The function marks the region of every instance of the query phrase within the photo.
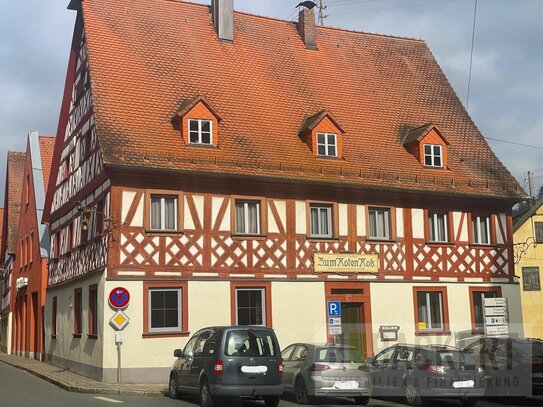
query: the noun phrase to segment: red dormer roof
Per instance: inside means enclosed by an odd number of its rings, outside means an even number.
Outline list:
[[[427,123],[417,128],[411,129],[407,131],[404,141],[404,145],[408,145],[415,141],[420,143],[433,129],[442,140],[445,145],[451,145],[446,138],[442,133],[437,126],[431,123]]]
[[[321,27],[317,27],[318,50],[307,50],[298,34],[295,23],[236,12],[234,16],[234,42],[219,41],[213,26],[208,5],[166,0],[84,0],[82,4],[97,132],[107,170],[109,165],[175,169],[183,171],[262,177],[385,189],[510,198],[515,199],[523,195],[522,189],[494,154],[468,115],[424,41]],[[179,132],[171,122],[181,103],[201,96],[221,114],[219,149],[196,149],[180,142]],[[430,120],[437,123],[450,144],[447,174],[434,174],[426,180],[427,173],[403,146],[405,130]],[[297,135],[309,115],[329,109],[345,133],[342,160],[320,161]]]

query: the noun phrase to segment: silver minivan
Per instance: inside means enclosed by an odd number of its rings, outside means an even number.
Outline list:
[[[371,394],[371,378],[365,361],[361,354],[356,348],[342,345],[328,344],[295,343],[290,345],[282,351],[283,365],[283,383],[284,391],[294,393],[296,400],[299,404],[309,404],[313,397],[353,397],[357,404],[368,404]]]

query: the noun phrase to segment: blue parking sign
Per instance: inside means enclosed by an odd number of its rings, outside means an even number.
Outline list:
[[[328,317],[340,317],[341,315],[341,302],[339,301],[328,301],[327,304],[328,313]]]

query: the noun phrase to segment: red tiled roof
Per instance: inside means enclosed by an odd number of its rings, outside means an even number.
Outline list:
[[[3,229],[3,238],[7,245],[6,251],[2,246],[2,255],[0,257],[4,259],[5,253],[15,253],[17,246],[17,238],[19,226],[19,212],[21,203],[24,178],[24,174],[26,157],[26,153],[9,151],[7,159],[6,184]]]
[[[46,191],[48,185],[52,162],[55,142],[55,138],[50,136],[39,136],[40,151],[43,179],[44,187]]]
[[[522,189],[493,153],[465,110],[424,41],[317,27],[317,51],[305,49],[294,23],[236,12],[234,16],[234,43],[221,42],[214,31],[209,6],[169,0],[84,0],[83,7],[96,125],[105,164],[150,167],[270,177],[303,181],[330,182],[379,188],[516,198],[523,195]],[[219,148],[202,150],[183,145],[180,133],[170,121],[180,108],[195,97],[204,97],[222,118],[219,128]],[[436,124],[450,142],[448,170],[425,169],[402,145],[406,130],[430,122]],[[298,136],[298,131],[308,118],[321,111],[328,111],[343,128],[343,159],[338,161],[318,159]]]

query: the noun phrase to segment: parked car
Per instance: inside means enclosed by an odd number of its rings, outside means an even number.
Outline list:
[[[266,407],[278,407],[283,389],[281,378],[283,369],[279,345],[274,332],[271,328],[246,326],[206,327],[195,333],[188,342],[183,350],[177,349],[174,352],[175,361],[172,367],[169,380],[169,395],[173,398],[179,397],[180,393],[200,394],[201,407],[212,407],[216,405],[230,405],[222,399],[230,397],[239,397],[264,400]]]
[[[353,397],[358,404],[366,404],[370,401],[371,389],[371,380],[365,360],[357,349],[349,346],[329,344],[321,344],[296,343],[290,345],[282,351],[283,365],[283,382],[284,390],[294,394],[297,402],[301,404],[308,404],[312,398],[317,396],[332,397]]]
[[[470,355],[458,348],[448,346],[436,345],[424,346],[420,345],[396,344],[379,352],[373,359],[369,359],[373,388],[372,395],[379,397],[404,397],[408,405],[419,406],[425,403],[428,398],[451,398],[458,399],[465,405],[474,405],[480,397],[484,395],[484,378],[481,369]]]
[[[543,394],[543,341],[539,339],[523,339],[508,337],[495,338],[485,337],[477,340],[466,347],[465,351],[478,361],[484,370],[486,381],[486,395],[496,397],[521,397]]]

